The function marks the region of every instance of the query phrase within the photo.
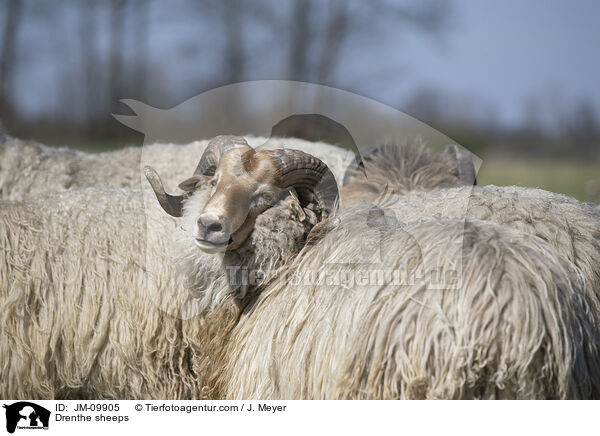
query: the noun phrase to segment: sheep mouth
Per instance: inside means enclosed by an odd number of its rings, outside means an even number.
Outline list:
[[[227,247],[234,241],[231,236],[228,241],[223,243],[218,244],[202,239],[196,238],[194,241],[199,248],[203,251],[207,253],[214,253],[226,251]]]

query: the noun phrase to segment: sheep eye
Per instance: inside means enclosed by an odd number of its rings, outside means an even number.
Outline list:
[[[209,184],[211,187],[215,187],[217,183],[216,179],[211,179],[209,183]]]

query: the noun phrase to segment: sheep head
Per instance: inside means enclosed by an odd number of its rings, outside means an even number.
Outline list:
[[[342,197],[345,208],[361,200],[373,201],[380,205],[384,205],[396,201],[398,196],[415,189],[426,191],[476,184],[476,174],[472,153],[460,146],[453,144],[446,146],[441,154],[433,154],[422,144],[415,143],[399,144],[389,144],[376,147],[361,156],[357,156],[354,162],[348,166],[343,181]]]
[[[254,227],[257,216],[278,202],[291,188],[295,189],[302,206],[312,210],[318,218],[323,219],[332,213],[337,204],[338,191],[334,176],[327,166],[317,158],[298,150],[287,149],[258,151],[249,146],[242,137],[230,136],[218,136],[209,143],[192,177],[182,182],[179,186],[187,194],[175,196],[166,193],[158,175],[151,167],[146,167],[145,172],[159,202],[165,211],[171,215],[178,217],[183,215],[183,203],[198,187],[208,184],[211,188],[210,197],[197,219],[194,231],[195,241],[199,248],[208,253],[220,252],[238,248],[246,239]]]

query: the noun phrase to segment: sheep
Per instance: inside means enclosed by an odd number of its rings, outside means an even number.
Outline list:
[[[203,299],[196,298],[173,262],[173,242],[179,232],[187,235],[174,220],[159,210],[138,191],[89,189],[48,194],[17,203],[1,203],[0,208],[0,324],[1,398],[166,398],[177,399],[209,397],[207,377],[210,373],[211,358],[210,345],[221,330],[236,319],[236,307],[226,298],[204,318]],[[250,253],[268,271],[265,260],[275,267],[301,248],[307,231],[290,207],[293,201],[288,198],[258,216],[254,230],[244,245],[220,258],[195,249],[194,259],[205,280],[200,291],[212,295],[230,288],[228,281],[231,271],[238,271],[239,260]],[[244,265],[255,270],[260,266],[246,259]]]
[[[238,364],[251,365],[256,356],[251,352],[261,346],[264,359],[281,359],[282,367],[273,369],[243,396],[277,398],[279,393],[263,389],[269,377],[284,372],[285,356],[270,354],[271,340],[258,344],[249,340],[248,331],[263,331],[270,319],[293,317],[303,302],[297,294],[277,305],[277,289],[286,288],[286,282],[277,272],[302,270],[304,264],[322,269],[326,255],[335,256],[343,237],[345,254],[362,252],[362,239],[352,235],[386,232],[386,225],[353,229],[352,221],[370,223],[360,211],[347,210],[347,215],[335,216],[335,181],[331,172],[313,158],[294,151],[263,152],[251,150],[240,138],[214,141],[218,150],[206,150],[194,176],[181,183],[182,195],[167,195],[156,172],[149,168],[145,171],[161,207],[176,219],[165,215],[141,192],[96,190],[55,193],[20,203],[0,205],[1,237],[4,252],[1,279],[2,361],[3,397],[190,398],[239,397],[233,386],[240,381],[227,375],[237,352],[244,349],[252,358]],[[409,390],[389,387],[394,368],[373,368],[367,367],[363,378],[360,366],[343,366],[346,361],[326,355],[312,363],[312,354],[294,350],[308,366],[314,383],[325,386],[323,368],[330,365],[331,373],[346,380],[325,391],[304,387],[304,381],[288,385],[290,398],[300,389],[302,398],[338,397],[351,398],[402,397],[401,392],[412,392],[409,396],[440,397],[474,397],[534,397],[581,398],[597,396],[597,321],[574,268],[545,242],[493,224],[477,227],[470,233],[475,251],[464,269],[475,282],[468,300],[456,309],[466,318],[474,316],[472,307],[494,276],[482,273],[473,260],[502,247],[515,266],[527,265],[499,278],[498,290],[509,289],[507,306],[516,313],[510,324],[524,333],[513,336],[496,327],[508,345],[498,353],[490,339],[464,367],[464,388],[442,387],[430,380],[411,382]],[[347,306],[338,291],[333,312],[325,312],[324,322],[346,331],[335,310],[366,315],[364,325],[347,332],[357,334],[354,344],[339,333],[322,346],[342,347],[336,356],[357,352],[352,361],[368,365],[363,356],[397,350],[401,334],[389,338],[366,321],[376,319],[377,306],[351,301]],[[228,172],[243,168],[252,178],[240,173],[244,185],[236,195],[247,215],[231,209],[233,204],[217,202]],[[420,237],[447,235],[449,245],[456,244],[459,225],[435,220],[418,233],[418,227],[403,232]],[[414,237],[407,242],[392,236],[393,246],[384,258],[399,262]],[[495,367],[497,380],[490,383],[481,357],[486,351],[503,360]],[[268,277],[256,283],[238,283],[240,265],[249,273],[260,271]],[[304,245],[310,227],[324,217],[324,237]],[[454,260],[447,246],[435,251],[432,256]],[[286,197],[287,181],[293,180],[298,197]],[[251,388],[256,373],[250,371],[242,384]],[[392,326],[401,320],[394,311],[388,315]],[[306,329],[313,331],[320,325],[307,319]],[[532,375],[527,358],[532,359],[539,374]],[[528,348],[522,349],[515,339],[527,341]],[[506,276],[514,280],[517,286],[508,288]],[[525,315],[536,323],[518,323]],[[296,176],[303,169],[310,170],[305,178]],[[436,380],[435,367],[425,374]],[[317,304],[311,309],[317,312],[328,306]],[[380,338],[384,343],[368,350]],[[299,260],[291,260],[302,247]],[[285,330],[285,321],[277,326]]]
[[[403,220],[413,220],[422,217],[458,217],[483,220],[512,227],[522,232],[539,237],[555,248],[558,252],[580,269],[586,282],[586,290],[595,295],[600,311],[600,214],[590,205],[576,200],[568,196],[538,189],[513,186],[501,187],[491,186],[453,188],[426,193],[415,191],[396,197],[388,197],[380,202]]]
[[[513,227],[521,231],[544,239],[581,270],[586,280],[588,290],[595,294],[600,305],[600,227],[600,216],[591,206],[564,195],[533,188],[486,186],[482,187],[462,186],[453,187],[439,181],[447,178],[447,169],[435,165],[419,167],[415,162],[420,157],[412,147],[381,147],[365,158],[366,179],[352,167],[347,170],[342,195],[346,205],[362,201],[372,201],[383,207],[393,210],[400,219],[409,220],[430,216],[458,217],[484,220]],[[465,167],[469,168],[467,155]],[[424,169],[431,170],[424,174]],[[473,173],[467,169],[466,174]]]
[[[290,263],[287,273],[264,290],[242,316],[228,340],[219,385],[223,397],[231,399],[275,399],[514,398],[598,398],[600,392],[599,317],[583,287],[577,269],[544,240],[504,226],[477,220],[427,218],[401,223],[397,227],[369,222],[373,206],[363,203],[341,211],[322,238]],[[363,263],[364,239],[381,241],[383,263]],[[462,260],[462,274],[456,275],[456,267]],[[432,289],[441,283],[450,289]]]
[[[95,155],[66,148],[56,148],[48,147],[32,142],[27,142],[9,138],[4,144],[0,145],[0,200],[21,200],[33,195],[52,190],[58,190],[83,187],[92,187],[98,185],[110,187],[139,188],[139,177],[136,172],[139,167],[141,149],[132,147],[116,152],[108,152]]]
[[[1,377],[3,383],[0,395],[4,398],[212,398],[211,380],[230,327],[237,320],[240,304],[263,282],[244,278],[244,271],[261,271],[267,275],[289,262],[302,247],[315,218],[328,216],[334,206],[337,189],[331,171],[317,159],[297,151],[276,150],[256,152],[259,156],[269,156],[278,170],[278,193],[269,199],[263,189],[252,220],[252,230],[231,249],[218,255],[205,253],[190,236],[197,210],[209,202],[213,187],[197,175],[194,181],[194,193],[184,204],[193,213],[178,220],[163,213],[146,193],[127,190],[88,189],[49,193],[23,202],[0,202],[0,237],[2,252],[0,270]],[[213,165],[214,147],[208,146],[198,166]],[[297,197],[285,196],[287,186],[296,188]],[[149,180],[156,186],[155,172],[148,171]],[[212,145],[222,144],[222,138],[217,138]]]
[[[0,146],[0,200],[22,200],[30,196],[50,191],[91,187],[142,189],[141,168],[146,165],[151,165],[159,171],[168,187],[178,183],[194,170],[193,165],[201,155],[209,141],[196,141],[185,145],[163,144],[153,144],[140,147],[128,147],[114,151],[92,154],[65,148],[54,148],[31,142],[22,141],[8,137]],[[300,149],[323,160],[333,171],[337,180],[341,180],[344,170],[352,158],[352,153],[338,147],[319,142],[310,142],[292,138],[280,138],[246,137],[254,148],[274,149],[279,148],[291,148]]]
[[[422,144],[407,143],[403,144],[389,144],[375,148],[361,156],[349,165],[343,177],[343,187],[341,195],[344,207],[350,206],[361,200],[374,200],[384,193],[387,188],[393,187],[393,194],[400,195],[413,190],[421,190],[426,191],[475,184],[476,180],[472,156],[467,150],[455,144],[451,144],[445,147],[441,154],[434,155]]]
[[[406,223],[401,232],[390,231],[390,223],[373,213],[372,205],[365,210],[348,208],[320,223],[322,235],[310,237],[297,259],[283,265],[283,275],[273,274],[258,293],[231,296],[241,301],[242,318],[232,329],[225,352],[219,355],[224,367],[214,387],[224,398],[390,398],[420,396],[431,398],[579,398],[598,397],[600,390],[598,348],[598,314],[589,295],[584,292],[579,271],[543,240],[506,227],[478,221],[466,223],[461,219]],[[257,168],[268,169],[270,155],[254,152],[239,142],[213,154],[212,163],[198,166],[194,176],[179,186],[186,191],[203,181],[214,185],[210,198],[196,202],[196,192],[189,198],[167,195],[157,175],[148,169],[147,176],[163,209],[173,216],[184,216],[184,226],[195,230],[188,237],[188,247],[195,243],[200,250],[213,253],[237,247],[236,234],[245,232],[247,175]],[[415,315],[403,316],[406,305],[431,284],[427,280],[416,283],[407,294],[388,283],[356,286],[353,292],[318,282],[295,287],[289,274],[351,272],[361,271],[355,261],[364,255],[363,237],[375,233],[375,240],[388,242],[387,251],[382,254],[388,273],[404,262],[424,263],[426,275],[456,273],[462,258],[464,264],[457,277],[465,279],[448,294],[437,292],[431,295],[454,296],[441,299],[431,313],[440,318],[440,332],[451,332],[433,355],[419,352],[434,340],[427,327],[437,320],[426,321],[410,339],[420,344],[408,359],[408,374],[399,369],[400,358],[389,356],[410,350],[395,327],[405,319],[410,323],[425,305],[416,303]],[[216,310],[225,298],[204,293],[206,307]],[[444,355],[432,365],[414,369],[418,376],[411,377],[409,365],[434,360],[436,355]],[[446,372],[461,345],[466,356]],[[235,206],[227,202],[227,194],[239,200]],[[452,333],[459,320],[464,331]],[[182,269],[195,272],[193,261]],[[227,177],[232,173],[238,176],[235,182]],[[245,164],[250,157],[260,162]],[[222,189],[235,184],[228,194]],[[263,175],[251,177],[262,182]],[[239,219],[237,207],[244,210]]]
[[[146,226],[142,196],[126,191],[90,190],[52,193],[16,203],[4,203],[0,206],[2,261],[0,277],[1,305],[1,355],[2,398],[107,398],[157,396],[173,398],[199,395],[190,357],[202,333],[202,325],[182,319],[178,314],[189,300],[185,293],[177,293],[178,286],[165,287],[146,262],[159,261],[161,245],[152,251],[146,251]],[[166,229],[169,223],[161,223]]]
[[[182,196],[166,194],[161,178],[151,166],[145,167],[145,174],[162,208],[172,217],[182,217],[181,226],[188,231],[179,240],[178,257],[177,261],[186,273],[192,289],[202,289],[203,306],[211,309],[223,299],[233,298],[240,303],[253,295],[247,293],[251,287],[244,283],[230,288],[205,286],[211,281],[205,276],[207,260],[198,256],[198,249],[206,254],[225,253],[225,258],[245,252],[236,264],[268,274],[278,269],[270,256],[261,256],[261,250],[247,252],[240,249],[249,234],[256,230],[254,223],[258,216],[278,201],[293,188],[297,195],[291,194],[295,202],[291,208],[307,230],[334,213],[338,204],[338,186],[332,171],[321,161],[313,156],[295,149],[255,150],[242,137],[230,136],[220,136],[213,139],[207,147],[193,175],[178,185],[185,192]],[[272,221],[268,227],[279,233],[280,221]],[[281,252],[277,258],[295,255],[299,250]],[[241,271],[231,271],[230,276],[239,281],[233,274]],[[209,186],[210,190],[197,190],[204,186]]]

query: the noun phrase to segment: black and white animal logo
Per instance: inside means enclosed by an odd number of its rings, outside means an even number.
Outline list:
[[[4,405],[6,417],[6,430],[10,433],[14,433],[16,429],[48,429],[50,416],[51,412],[43,407],[31,402],[22,401],[8,405]]]

